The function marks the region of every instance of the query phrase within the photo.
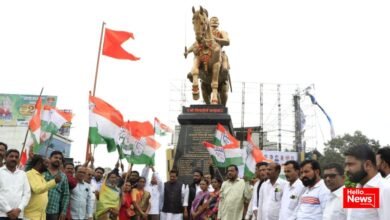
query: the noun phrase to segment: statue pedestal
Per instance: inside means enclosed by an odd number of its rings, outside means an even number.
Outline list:
[[[192,175],[194,170],[199,169],[205,174],[209,173],[209,167],[210,155],[202,143],[206,141],[213,143],[217,122],[226,127],[232,135],[233,133],[233,128],[231,118],[225,106],[219,105],[192,105],[189,107],[183,107],[183,112],[178,116],[178,120],[181,126],[175,154],[173,167],[179,171],[179,180],[180,180],[187,184],[192,183]],[[224,172],[220,174],[224,176]]]

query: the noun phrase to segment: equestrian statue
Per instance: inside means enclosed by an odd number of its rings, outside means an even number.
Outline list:
[[[222,50],[222,46],[228,46],[230,43],[227,33],[223,31],[218,30],[219,22],[218,17],[212,17],[209,21],[207,10],[201,7],[196,11],[194,7],[192,9],[193,15],[192,19],[196,40],[189,49],[185,48],[185,59],[191,51],[194,55],[194,59],[193,66],[190,73],[188,73],[187,77],[192,83],[192,92],[194,101],[199,99],[199,80],[200,78],[202,92],[202,96],[206,104],[221,104],[226,106],[228,96],[229,84],[231,86],[229,71],[230,68],[227,55]]]

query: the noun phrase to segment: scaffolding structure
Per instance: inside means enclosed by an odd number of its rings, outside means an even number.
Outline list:
[[[299,148],[308,151],[317,148],[319,143],[317,139],[318,125],[314,106],[310,102],[309,98],[304,95],[304,91],[299,88],[306,88],[308,85],[252,82],[237,82],[232,82],[233,92],[228,94],[227,108],[232,118],[233,128],[256,127],[260,127],[259,143],[265,150],[290,151],[295,151]],[[170,82],[169,124],[178,125],[177,117],[181,112],[183,106],[188,106],[192,104],[205,104],[201,98],[195,102],[192,98],[191,83],[187,80],[175,80]],[[297,119],[300,125],[297,128]],[[299,104],[297,105],[297,99]],[[300,129],[298,133],[297,129]]]

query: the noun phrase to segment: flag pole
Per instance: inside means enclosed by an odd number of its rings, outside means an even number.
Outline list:
[[[102,43],[103,39],[104,31],[105,22],[103,20],[102,24],[100,40],[99,44],[99,48],[98,52],[96,68],[95,75],[93,90],[93,96],[95,96],[97,84],[98,73],[99,67],[100,57],[101,53]]]
[[[98,54],[97,59],[95,75],[94,81],[93,90],[92,96],[95,96],[97,84],[98,74],[100,59],[102,44],[104,32],[105,22],[103,21],[102,23],[100,39],[99,44]],[[91,144],[89,142],[89,137],[87,139],[86,155],[86,159],[91,152]],[[89,134],[87,135],[89,136]]]
[[[86,148],[85,159],[87,160],[89,154],[91,154],[91,145],[89,141],[89,129],[88,131],[87,143]],[[89,96],[91,96],[91,91],[89,91]]]
[[[25,150],[25,147],[29,131],[29,126],[27,126],[27,130],[25,136],[22,149],[20,153],[18,164],[20,163],[20,160],[24,150]],[[42,95],[44,88],[43,86],[42,88],[39,95],[38,99],[39,101],[39,99]],[[35,115],[36,109],[34,109],[33,116]]]

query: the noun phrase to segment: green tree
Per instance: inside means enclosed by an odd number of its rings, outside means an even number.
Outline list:
[[[348,134],[344,134],[344,136],[338,136],[325,144],[324,152],[324,156],[319,158],[319,162],[322,168],[329,163],[338,163],[342,165],[344,164],[344,153],[349,147],[362,144],[368,144],[373,150],[375,152],[380,148],[380,144],[378,140],[370,139],[366,136],[360,131],[355,131],[353,135]],[[345,186],[353,189],[356,185],[356,183],[351,182],[346,175]]]
[[[368,144],[376,152],[380,147],[379,141],[372,139],[370,139],[366,136],[360,131],[355,131],[353,135],[347,134],[342,135],[344,136],[339,136],[325,143],[324,153],[323,157],[319,157],[319,162],[322,168],[325,164],[332,163],[338,163],[342,165],[344,164],[344,158],[343,153],[350,147],[356,145],[364,144]]]

